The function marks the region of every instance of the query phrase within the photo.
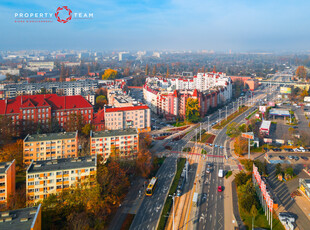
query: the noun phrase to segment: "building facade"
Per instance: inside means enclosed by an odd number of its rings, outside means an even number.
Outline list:
[[[16,172],[15,167],[15,160],[11,161],[13,162],[0,162],[0,207],[2,206],[6,206],[8,203],[8,199],[9,197],[14,195],[15,193],[15,176]]]
[[[23,158],[24,164],[29,164],[33,161],[48,160],[66,158],[73,158],[78,156],[78,131],[72,132],[54,133],[27,135],[23,141]]]
[[[32,207],[21,209],[13,210],[2,212],[0,212],[0,229],[6,230],[10,229],[11,230],[41,230],[42,221],[41,216],[41,204],[40,204],[36,207]]]
[[[95,155],[99,154],[102,155],[104,162],[113,154],[117,156],[124,157],[131,157],[139,151],[139,135],[136,129],[128,129],[126,130],[110,130],[95,132],[91,132],[90,137],[90,151],[91,155]]]
[[[70,159],[61,159],[41,161],[32,162],[29,166],[26,172],[26,188],[27,200],[28,204],[32,204],[42,200],[46,198],[52,194],[56,194],[60,192],[64,189],[67,189],[79,183],[84,180],[95,180],[96,172],[96,167],[97,163],[96,156],[90,156],[86,157],[81,157]]]
[[[39,124],[43,128],[47,128],[51,126],[51,122],[54,121],[58,123],[61,129],[65,130],[69,123],[71,114],[75,114],[81,116],[84,123],[91,123],[93,116],[93,108],[91,104],[81,96],[59,96],[55,94],[41,94],[37,95],[19,96],[13,99],[0,100],[0,114],[9,117],[12,121],[13,125],[20,125],[24,131],[27,129],[27,125],[31,126],[34,124]]]
[[[218,106],[227,103],[232,97],[232,80],[223,73],[198,73],[197,76],[182,78],[171,78],[167,79],[161,78],[148,78],[143,88],[144,100],[146,103],[154,113],[163,115],[166,119],[171,120],[178,118],[185,119],[187,98],[197,99],[200,107],[200,113],[202,117],[207,114],[210,108],[214,108]]]

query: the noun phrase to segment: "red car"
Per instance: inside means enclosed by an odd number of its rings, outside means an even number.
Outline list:
[[[222,192],[223,191],[222,186],[218,186],[218,192]]]

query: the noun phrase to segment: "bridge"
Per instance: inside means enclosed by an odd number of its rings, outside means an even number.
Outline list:
[[[259,81],[260,84],[277,85],[293,85],[297,87],[304,88],[308,88],[310,87],[310,83],[302,82],[286,81],[269,80],[263,80]]]

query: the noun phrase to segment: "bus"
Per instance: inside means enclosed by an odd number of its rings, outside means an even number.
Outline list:
[[[154,192],[157,182],[157,178],[155,177],[153,177],[150,182],[146,190],[146,196],[152,196]]]

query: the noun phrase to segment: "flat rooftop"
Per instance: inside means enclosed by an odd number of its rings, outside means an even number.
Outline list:
[[[5,172],[8,168],[12,162],[0,162],[0,174],[6,173]]]
[[[0,212],[0,229],[3,230],[30,230],[32,226],[35,222],[38,214],[41,207],[41,205],[37,206],[39,207],[32,207],[21,209],[14,210],[10,211]]]
[[[131,128],[133,129],[116,130],[109,130],[94,132],[92,132],[92,137],[94,138],[99,137],[103,137],[120,136],[124,136],[129,135],[138,134],[136,129]]]
[[[57,159],[40,161],[36,161],[31,164],[27,169],[27,173],[37,173],[41,172],[54,171],[67,170],[81,168],[96,167],[96,160],[95,156],[88,156],[84,157],[70,158]]]
[[[269,113],[270,115],[283,116],[290,116],[289,110],[281,109],[271,109]]]
[[[29,135],[25,138],[25,142],[29,142],[44,141],[54,140],[63,139],[73,139],[76,137],[77,133],[75,132],[61,132],[59,133],[53,133],[39,134],[35,134]]]

